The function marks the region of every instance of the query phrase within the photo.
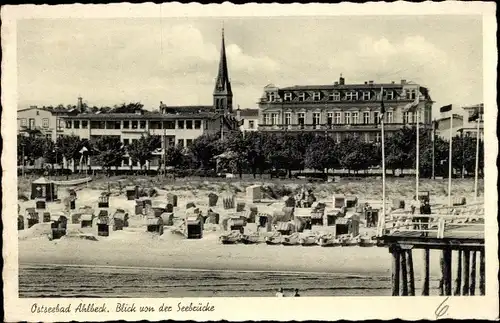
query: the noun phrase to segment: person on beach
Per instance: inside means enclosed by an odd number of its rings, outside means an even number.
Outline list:
[[[299,290],[297,289],[295,289],[293,297],[300,297]]]
[[[420,214],[425,215],[430,215],[431,213],[431,207],[428,200],[425,200],[420,210]],[[421,226],[421,230],[426,230],[428,229],[428,225],[429,219],[428,217],[422,217],[420,218]],[[423,231],[422,236],[428,236],[428,232],[424,232]]]
[[[412,201],[410,205],[411,209],[411,214],[414,215],[420,213],[421,203],[417,196],[414,196]],[[414,223],[413,228],[414,230],[418,230],[419,226],[419,220],[421,220],[417,217],[415,217],[412,219],[413,225]]]
[[[283,288],[280,288],[276,294],[276,297],[283,297],[284,296],[283,293]]]

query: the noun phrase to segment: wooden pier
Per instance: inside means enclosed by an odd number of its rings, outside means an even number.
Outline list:
[[[415,296],[415,278],[413,265],[415,261],[412,251],[416,249],[423,249],[423,262],[421,296],[428,296],[430,288],[430,250],[438,250],[441,254],[440,261],[441,275],[439,290],[439,295],[476,295],[476,284],[477,262],[479,262],[479,295],[485,295],[484,204],[472,204],[461,206],[435,208],[432,215],[413,215],[408,212],[395,210],[379,221],[377,237],[378,246],[387,246],[392,256],[392,296]],[[452,275],[452,262],[455,257],[457,262],[454,285]]]

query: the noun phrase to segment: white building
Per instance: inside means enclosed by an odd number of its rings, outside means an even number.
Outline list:
[[[257,109],[237,109],[236,112],[236,119],[241,122],[240,123],[240,130],[243,131],[257,131],[258,129],[259,117],[259,110]]]

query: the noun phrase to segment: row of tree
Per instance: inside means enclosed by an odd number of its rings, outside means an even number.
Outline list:
[[[181,169],[196,169],[204,171],[227,170],[237,174],[250,173],[255,175],[271,171],[284,170],[291,176],[292,171],[311,169],[322,172],[339,169],[357,172],[379,167],[381,163],[381,143],[367,143],[358,137],[348,136],[338,144],[334,138],[323,134],[301,133],[277,133],[255,132],[245,133],[235,131],[224,134],[222,140],[220,134],[206,134],[194,140],[191,146],[186,148],[176,147],[169,147],[165,154],[160,154],[160,166],[169,166]],[[25,136],[19,135],[18,140],[18,161],[20,165],[23,158],[31,163],[42,156],[48,165],[62,164],[63,160],[80,160],[89,156],[104,168],[109,170],[122,164],[122,161],[127,154],[133,163],[144,167],[155,158],[153,152],[162,146],[160,137],[155,136],[143,137],[125,146],[116,137],[103,137],[94,142],[74,136],[65,136],[57,138],[56,142],[34,135]],[[399,170],[414,169],[416,164],[416,129],[406,127],[390,135],[385,141],[385,154],[386,168],[394,173]],[[454,170],[460,172],[464,170],[469,174],[474,173],[476,154],[476,139],[471,137],[457,137],[453,138],[452,165]],[[433,142],[430,132],[421,131],[420,140],[420,173],[423,178],[432,176],[433,152]],[[436,136],[434,143],[435,176],[447,176],[448,168],[449,142]],[[483,167],[483,144],[480,145],[479,167],[481,174]]]

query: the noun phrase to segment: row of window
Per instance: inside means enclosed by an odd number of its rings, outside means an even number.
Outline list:
[[[181,148],[188,147],[190,147],[192,145],[193,141],[193,139],[177,139],[177,146]],[[166,145],[168,147],[174,147],[175,145],[175,139],[171,138],[167,138]],[[123,139],[123,143],[126,147],[127,146],[137,141],[139,139]]]
[[[146,129],[147,121],[139,121],[135,120],[131,121],[125,120],[127,121],[90,121],[90,129]],[[170,121],[150,121],[149,125],[149,129],[201,129],[202,125],[202,120],[172,120]],[[66,129],[87,129],[89,125],[87,120],[66,120]]]
[[[42,127],[45,128],[49,128],[50,124],[49,118],[43,118],[42,121]],[[29,118],[29,127],[30,129],[35,128],[36,124],[36,120],[33,118]],[[20,121],[20,125],[23,127],[28,127],[28,119],[26,118],[21,118]]]
[[[375,122],[379,119],[379,112],[373,112],[373,120],[371,117],[371,113],[367,111],[362,113],[360,117],[359,112],[328,112],[326,118],[326,124],[357,124],[362,123],[367,124]],[[279,113],[266,113],[262,115],[264,124],[274,125],[281,124]],[[285,112],[282,123],[288,125],[294,124],[291,112]],[[312,115],[312,120],[313,124],[321,124],[322,116],[321,112],[314,112]],[[299,112],[297,115],[297,124],[305,124],[306,118],[305,112]],[[393,123],[393,112],[391,111],[386,112],[385,121],[389,123]]]
[[[378,94],[372,91],[365,91],[361,92],[357,91],[348,91],[343,93],[336,91],[326,94],[323,92],[317,91],[312,93],[302,92],[285,92],[283,96],[283,101],[291,101],[295,99],[300,102],[307,101],[305,100],[320,101],[326,99],[330,101],[345,101],[368,100],[374,99]],[[405,99],[416,99],[417,93],[417,89],[407,89],[405,95]],[[394,100],[396,96],[395,91],[389,90],[384,90],[384,100]],[[277,102],[280,98],[278,93],[274,92],[267,93],[267,98],[269,102]]]
[[[341,143],[340,142],[348,137],[357,137],[364,141],[368,143],[379,143],[381,139],[381,133],[379,132],[369,132],[361,134],[357,133],[350,133],[352,132],[347,133],[337,132],[330,135],[334,138],[337,143]],[[393,134],[389,133],[387,133],[387,137],[389,137]]]

